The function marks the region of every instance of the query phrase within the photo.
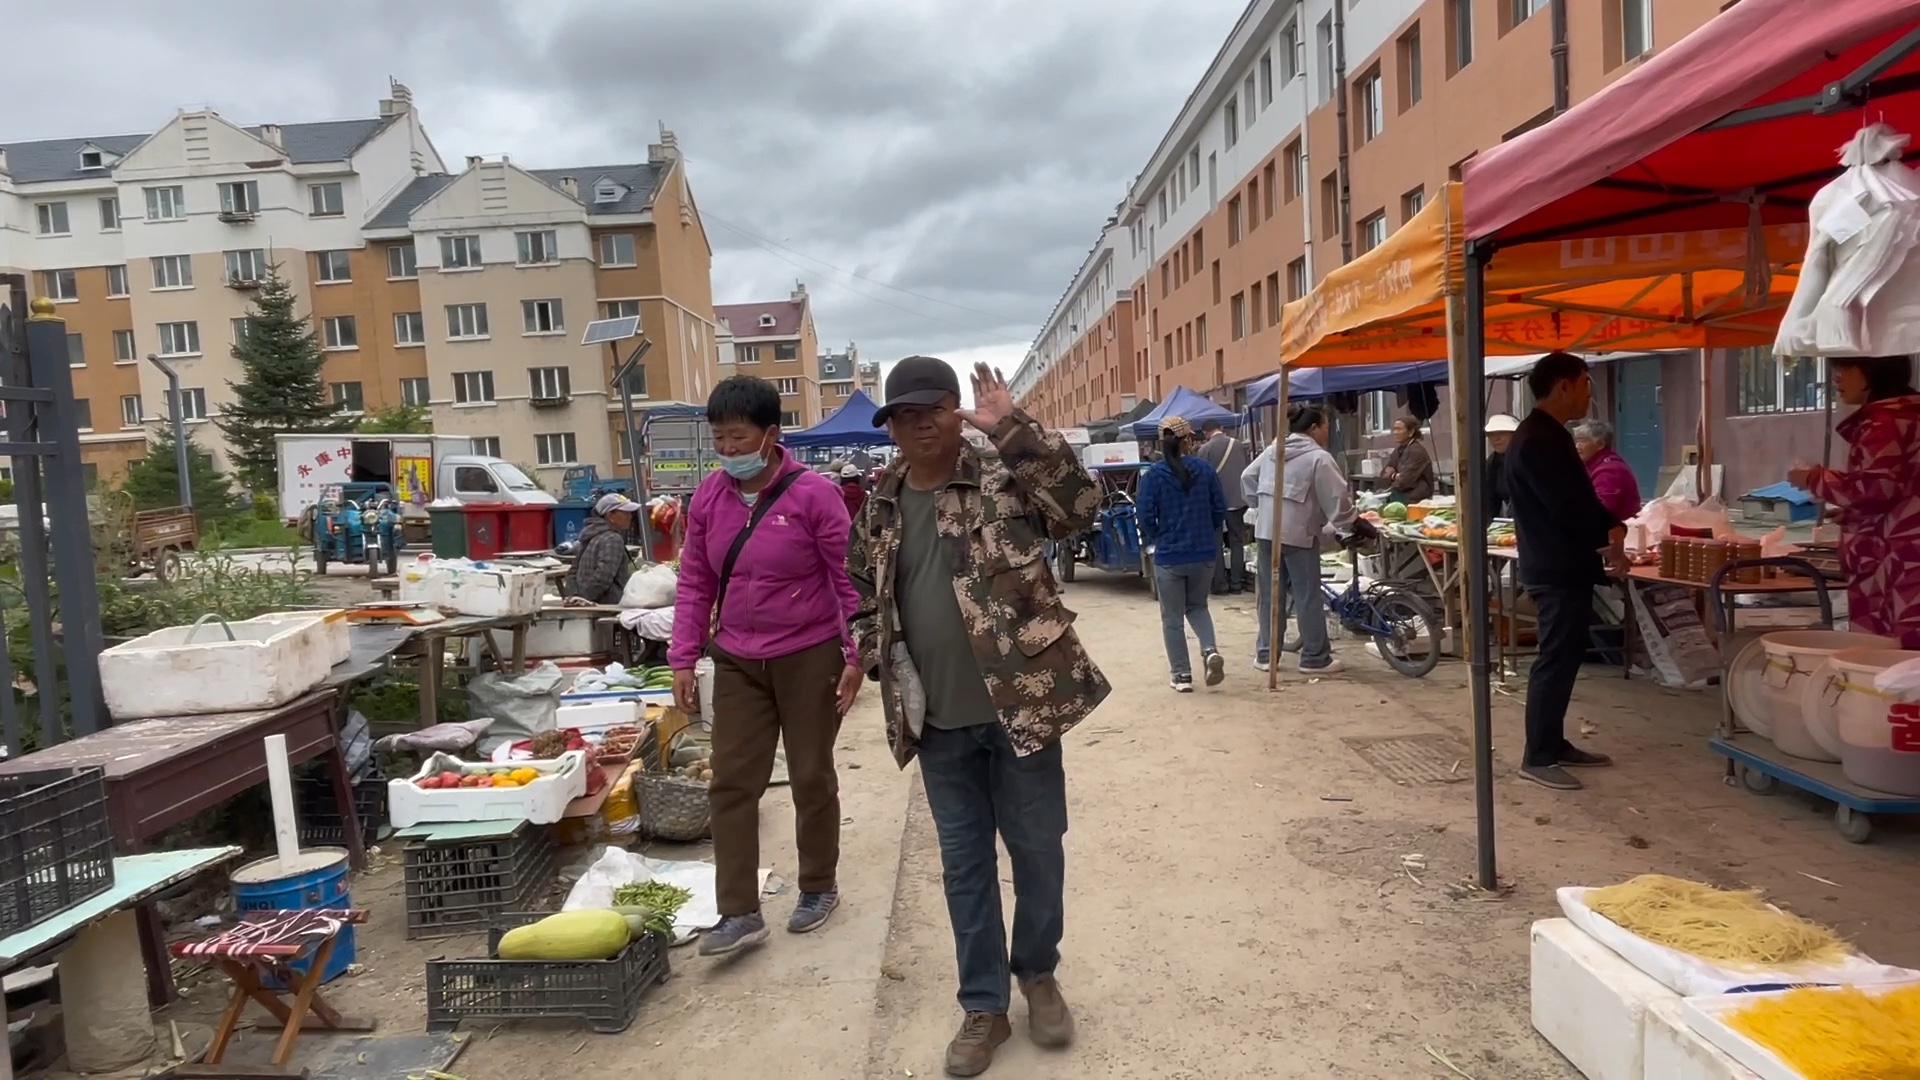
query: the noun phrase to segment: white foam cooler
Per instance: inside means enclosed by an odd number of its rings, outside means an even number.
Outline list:
[[[545,571],[494,563],[478,563],[465,560],[436,560],[426,566],[424,579],[419,589],[420,597],[439,608],[474,617],[495,618],[538,614],[541,609],[546,580]]]
[[[115,720],[244,711],[277,707],[299,698],[325,679],[332,668],[332,652],[324,623],[318,619],[221,624],[210,621],[193,626],[169,627],[102,651],[98,661],[105,705]]]
[[[1679,995],[1637,969],[1564,918],[1536,921],[1531,928],[1531,1016],[1533,1027],[1589,1080],[1650,1080],[1654,1075],[1644,1067],[1644,1043],[1648,1012],[1656,1002],[1679,1003]]]
[[[351,631],[346,609],[290,611],[266,613],[245,621],[250,623],[287,622],[316,619],[322,622],[328,640],[332,665],[337,665],[349,659],[351,654]]]
[[[1739,1063],[1706,1040],[1689,1025],[1681,999],[1655,1001],[1649,1004],[1644,1019],[1643,1066],[1645,1080],[1763,1080],[1760,1076]]]

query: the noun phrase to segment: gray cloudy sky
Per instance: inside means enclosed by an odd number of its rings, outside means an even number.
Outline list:
[[[823,345],[858,341],[865,355],[887,361],[916,351],[1013,366],[1243,8],[1241,0],[344,0],[297,4],[196,0],[186,8],[133,0],[76,0],[37,6],[8,58],[11,85],[40,88],[0,118],[0,139],[151,131],[181,105],[205,103],[239,122],[286,122],[370,115],[391,74],[408,84],[439,151],[454,168],[468,154],[505,154],[536,168],[642,159],[662,120],[678,135],[715,249],[714,295],[722,304],[784,295],[801,278],[812,292]]]

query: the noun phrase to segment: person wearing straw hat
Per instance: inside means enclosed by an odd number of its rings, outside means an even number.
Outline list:
[[[1193,691],[1193,671],[1183,623],[1190,625],[1200,644],[1206,685],[1215,687],[1224,680],[1224,661],[1218,650],[1208,603],[1227,508],[1218,475],[1205,459],[1194,454],[1194,431],[1186,419],[1172,415],[1160,423],[1162,458],[1147,469],[1140,479],[1136,510],[1143,543],[1153,545],[1153,569],[1170,672],[1170,685],[1176,692],[1189,693]]]

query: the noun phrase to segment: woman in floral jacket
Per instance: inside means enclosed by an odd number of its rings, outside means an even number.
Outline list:
[[[1920,468],[1920,394],[1913,388],[1910,356],[1829,359],[1840,401],[1858,408],[1835,429],[1850,446],[1844,472],[1817,465],[1795,467],[1788,479],[1831,507],[1841,526],[1841,561],[1848,578],[1849,623],[1854,630],[1897,638],[1905,649],[1920,649]]]

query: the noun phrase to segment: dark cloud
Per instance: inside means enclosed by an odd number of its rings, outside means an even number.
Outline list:
[[[53,88],[0,120],[0,136],[26,138],[152,129],[179,105],[204,102],[243,122],[367,115],[391,74],[408,83],[443,157],[505,152],[534,167],[642,157],[663,120],[678,134],[715,247],[715,298],[724,303],[786,293],[796,278],[807,281],[825,341],[858,340],[869,355],[888,357],[922,350],[1018,357],[1240,12],[1242,0],[492,0],[335,0],[323,5],[261,5],[255,0],[198,0],[191,18],[135,0],[40,7],[10,57],[12,85]]]

